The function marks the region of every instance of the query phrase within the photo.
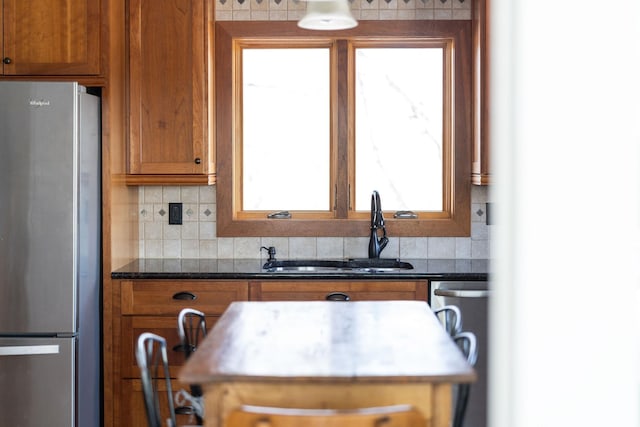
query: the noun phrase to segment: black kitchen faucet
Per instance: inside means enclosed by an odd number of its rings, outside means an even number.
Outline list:
[[[387,244],[388,240],[384,223],[384,219],[382,211],[380,197],[378,192],[374,190],[371,197],[371,215],[370,238],[368,250],[369,258],[379,258],[380,254]],[[382,228],[382,237],[378,238],[378,230]]]

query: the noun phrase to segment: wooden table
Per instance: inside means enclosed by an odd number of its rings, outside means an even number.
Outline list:
[[[235,302],[229,307],[182,369],[179,378],[181,382],[202,384],[205,391],[206,427],[221,427],[228,412],[241,404],[309,408],[351,408],[397,404],[412,404],[422,411],[429,427],[449,427],[451,411],[451,383],[475,381],[475,373],[425,302],[413,301],[370,301],[348,302],[314,301],[310,302]]]

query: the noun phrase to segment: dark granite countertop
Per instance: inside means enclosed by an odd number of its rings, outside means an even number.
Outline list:
[[[194,279],[202,280],[213,279],[264,280],[270,279],[311,280],[321,280],[325,279],[338,280],[356,279],[367,280],[420,280],[424,279],[437,280],[459,280],[480,281],[488,279],[490,264],[489,260],[481,259],[402,259],[402,261],[409,262],[415,267],[411,270],[376,272],[341,271],[303,272],[269,272],[261,268],[266,260],[256,259],[139,259],[111,273],[113,279],[171,279],[175,280]]]

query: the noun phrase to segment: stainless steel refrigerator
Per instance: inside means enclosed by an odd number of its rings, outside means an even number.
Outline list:
[[[83,87],[71,82],[0,82],[0,413],[1,425],[16,427],[68,427],[72,426],[91,427],[100,425],[101,380],[100,341],[100,193],[100,97],[88,94]]]

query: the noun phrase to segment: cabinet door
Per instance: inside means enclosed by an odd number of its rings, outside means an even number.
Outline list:
[[[2,10],[2,75],[99,75],[100,71],[101,0],[4,0]]]
[[[176,317],[134,316],[124,316],[122,322],[121,351],[121,370],[122,378],[140,378],[140,371],[135,356],[138,337],[145,332],[150,332],[159,335],[166,339],[167,343],[167,351],[171,378],[177,378],[180,368],[186,362],[184,352],[179,349],[180,341],[178,334]],[[207,330],[211,330],[220,316],[205,313],[206,317]]]
[[[489,60],[489,25],[488,13],[490,0],[474,0],[473,5],[473,46],[474,86],[473,90],[474,116],[474,142],[472,168],[472,183],[476,185],[489,185],[491,181],[490,156],[489,89]]]
[[[213,152],[208,129],[211,97],[208,84],[209,62],[211,5],[209,0],[129,0],[129,92],[130,114],[129,141],[129,174],[172,175],[209,174],[213,168]]]
[[[250,300],[269,301],[282,301],[345,300],[349,301],[376,300],[427,300],[427,283],[418,281],[384,281],[380,282],[370,281],[267,281],[250,284]]]
[[[118,426],[124,426],[139,427],[148,425],[144,401],[144,397],[140,380],[124,380],[121,382],[120,401],[122,405],[120,409],[121,415]],[[160,407],[163,410],[168,407],[165,381],[161,381],[158,386]],[[194,416],[190,415],[176,415],[177,426],[181,426],[196,425],[196,420]],[[174,380],[170,383],[174,397],[176,392],[182,389],[189,390],[188,386]]]

